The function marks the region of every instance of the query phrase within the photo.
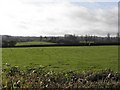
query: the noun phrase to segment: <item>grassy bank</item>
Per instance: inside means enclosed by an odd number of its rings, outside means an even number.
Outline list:
[[[15,45],[18,46],[32,45],[43,45],[50,44],[54,44],[56,43],[49,42],[37,41],[33,41],[29,42],[19,42]]]

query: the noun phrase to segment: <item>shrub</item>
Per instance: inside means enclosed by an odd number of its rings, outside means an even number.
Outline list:
[[[120,73],[116,72],[114,72],[111,70],[104,70],[95,72],[77,73],[72,71],[68,72],[56,72],[49,70],[48,70],[44,67],[28,67],[24,70],[20,70],[19,67],[13,67],[7,66],[7,69],[3,68],[3,83],[2,81],[3,88],[29,88],[34,89],[39,88],[43,89],[50,88],[64,88],[68,89],[77,88],[120,88]]]

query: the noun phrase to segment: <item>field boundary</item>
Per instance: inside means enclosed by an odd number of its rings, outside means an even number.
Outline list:
[[[109,43],[104,44],[100,43],[101,44],[49,44],[35,45],[28,45],[14,46],[8,46],[10,47],[6,46],[1,47],[3,48],[16,48],[29,47],[49,47],[62,46],[119,46],[120,44],[107,44]]]

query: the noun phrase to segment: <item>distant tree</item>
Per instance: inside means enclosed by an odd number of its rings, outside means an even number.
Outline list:
[[[120,33],[118,31],[117,36],[117,43],[120,44]]]
[[[109,40],[110,38],[110,34],[108,32],[107,37]]]
[[[42,41],[42,36],[40,36],[40,41]]]
[[[8,44],[9,42],[9,46],[15,46],[17,42],[15,41],[9,41]]]
[[[117,38],[120,38],[120,33],[118,31],[117,36]]]
[[[79,38],[78,40],[77,36],[73,35],[66,34],[68,35],[65,35],[64,43],[67,44],[79,44]]]
[[[2,40],[2,45],[3,47],[7,47],[8,46],[8,42],[4,40],[3,42]]]
[[[5,47],[15,46],[17,42],[13,37],[9,36],[3,36],[2,42],[2,46]]]
[[[2,41],[2,46],[5,47],[15,46],[17,42],[15,41]]]
[[[85,41],[87,45],[88,39],[88,35],[85,35]]]

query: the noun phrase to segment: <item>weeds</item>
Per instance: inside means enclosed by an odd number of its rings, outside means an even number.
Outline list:
[[[73,71],[63,72],[57,72],[46,69],[44,66],[29,66],[24,70],[19,70],[21,69],[17,66],[11,67],[10,65],[6,65],[3,69],[2,72],[3,76],[1,77],[3,78],[2,83],[2,87],[5,88],[15,89],[16,88],[29,88],[33,89],[40,88],[38,89],[55,88],[63,88],[67,89],[78,88],[120,88],[120,73],[116,72],[113,72],[113,71],[109,69],[107,70],[103,70],[95,72],[90,72],[78,73]]]

